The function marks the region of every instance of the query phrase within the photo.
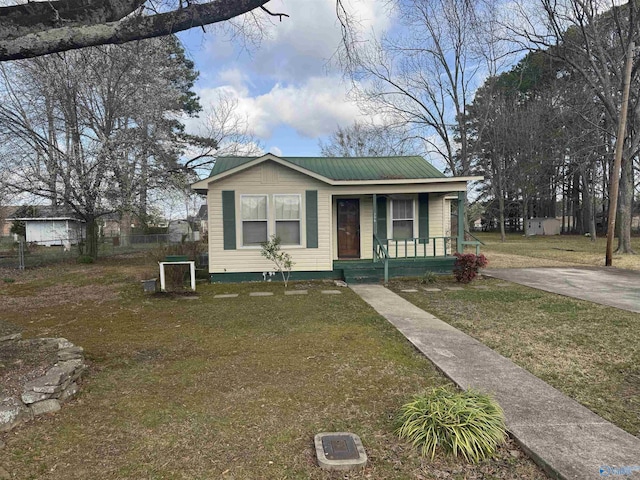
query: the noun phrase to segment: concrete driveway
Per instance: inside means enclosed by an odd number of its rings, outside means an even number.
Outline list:
[[[483,270],[481,274],[553,293],[589,301],[633,312],[640,313],[640,272],[609,267],[561,267],[557,268],[490,269]]]

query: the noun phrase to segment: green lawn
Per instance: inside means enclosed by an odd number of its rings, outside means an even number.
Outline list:
[[[589,408],[598,414],[634,435],[640,436],[640,315],[584,301],[575,300],[513,284],[506,285],[500,280],[480,279],[458,291],[424,292],[415,281],[395,281],[391,288],[416,305],[477,339]],[[435,287],[455,284],[452,278],[441,278]],[[420,293],[402,293],[400,289],[418,288]],[[486,286],[487,290],[476,290],[473,286]]]
[[[544,266],[577,265],[604,266],[606,246],[606,238],[598,238],[593,243],[590,238],[578,235],[546,236],[535,236],[525,237],[521,234],[508,234],[506,242],[501,242],[499,234],[495,233],[475,233],[473,234],[486,244],[480,249],[490,260],[489,268],[515,267],[513,268]],[[613,267],[640,270],[640,255],[623,255],[613,254]],[[633,237],[632,245],[636,252],[640,253],[640,237]],[[614,242],[614,251],[617,246],[617,238]]]
[[[414,450],[394,436],[395,417],[401,404],[425,388],[448,383],[446,379],[393,328],[347,288],[339,295],[323,295],[319,290],[335,286],[318,283],[294,284],[290,288],[308,288],[307,296],[284,296],[282,284],[199,285],[199,299],[157,298],[144,295],[139,281],[153,273],[153,267],[139,259],[129,258],[90,265],[63,265],[17,274],[15,283],[0,283],[0,318],[23,328],[25,336],[63,336],[84,347],[91,366],[79,397],[53,416],[32,422],[0,437],[6,445],[0,451],[0,466],[14,478],[113,479],[369,479],[434,479],[438,478],[531,479],[546,478],[510,441],[496,459],[474,466],[438,456],[433,462],[420,459]],[[364,472],[334,476],[317,469],[312,444],[315,432],[350,430],[360,435],[371,460]],[[274,291],[273,297],[248,297],[249,291]],[[239,293],[239,298],[214,299],[216,293]]]

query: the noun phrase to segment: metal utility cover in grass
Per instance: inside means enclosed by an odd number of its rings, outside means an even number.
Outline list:
[[[367,462],[367,456],[361,441],[358,435],[346,432],[324,432],[316,435],[314,439],[318,464],[323,469],[345,471],[365,467]]]

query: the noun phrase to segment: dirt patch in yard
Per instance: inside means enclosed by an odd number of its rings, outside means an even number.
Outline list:
[[[21,328],[13,324],[0,319],[0,337],[2,337],[10,335],[21,332]]]
[[[69,304],[79,304],[87,302],[91,302],[98,305],[107,302],[117,300],[119,295],[114,285],[96,285],[78,286],[70,284],[62,284],[38,289],[25,288],[21,293],[20,285],[15,285],[15,293],[12,295],[3,295],[0,312],[7,311],[19,311],[27,313],[34,312],[45,307],[54,307]]]

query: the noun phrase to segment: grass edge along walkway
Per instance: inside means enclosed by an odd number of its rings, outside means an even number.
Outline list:
[[[524,450],[553,478],[570,479],[596,479],[622,468],[640,466],[640,440],[597,415],[491,349],[476,340],[419,308],[386,288],[378,285],[352,285],[352,290],[397,328],[407,339],[448,377],[462,389],[473,388],[493,394],[505,412],[507,429]]]

